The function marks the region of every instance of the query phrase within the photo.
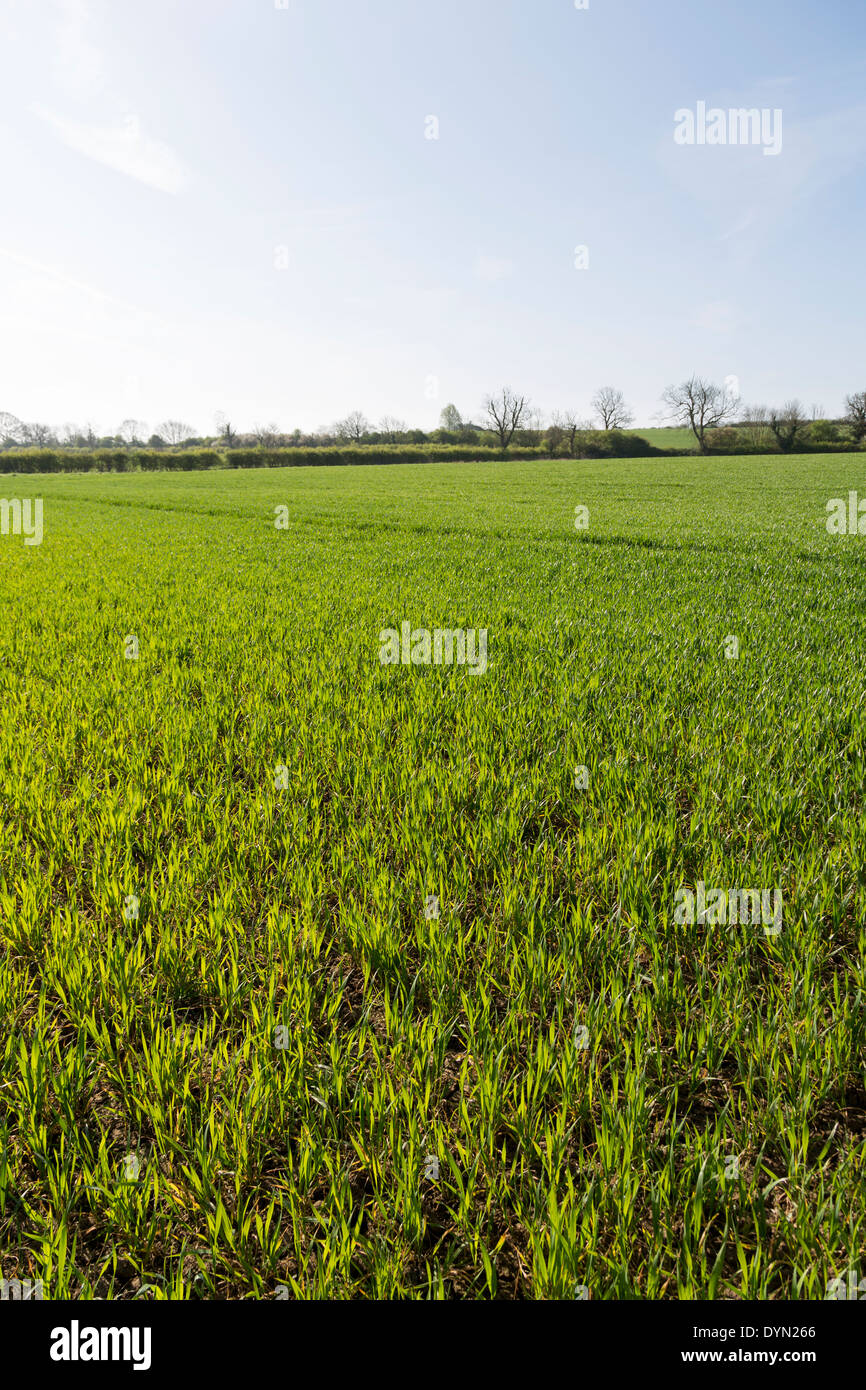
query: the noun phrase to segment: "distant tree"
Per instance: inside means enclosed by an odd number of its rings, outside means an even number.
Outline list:
[[[512,391],[510,387],[504,387],[494,396],[489,396],[485,399],[484,408],[488,423],[488,428],[498,437],[501,450],[503,454],[507,451],[515,432],[521,425],[530,408],[528,398]]]
[[[855,442],[860,444],[866,435],[866,390],[846,396],[846,422],[851,431]]]
[[[555,414],[546,432],[546,445],[551,457],[556,457],[563,451],[566,438],[565,432],[557,416]]]
[[[580,418],[573,410],[561,413],[557,412],[553,416],[551,429],[557,432],[556,437],[564,447],[564,451],[568,457],[574,458],[583,453],[593,429],[592,421]]]
[[[253,435],[258,446],[264,448],[273,448],[276,444],[280,435],[279,427],[276,423],[272,422],[266,425],[254,425],[253,430]]]
[[[769,444],[771,436],[768,421],[768,412],[765,406],[742,406],[738,421],[740,432],[746,443],[755,448],[764,448]]]
[[[781,409],[771,408],[768,417],[769,426],[781,452],[792,452],[805,435],[808,423],[806,415],[799,401],[790,399]]]
[[[117,431],[118,437],[129,447],[142,441],[146,433],[146,423],[133,419],[127,419],[122,422]]]
[[[24,427],[21,421],[13,415],[7,412],[0,412],[0,448],[13,447],[22,443]]]
[[[44,447],[57,442],[54,432],[50,426],[37,422],[23,424],[22,431],[22,443],[28,447]]]
[[[214,416],[219,441],[228,449],[236,448],[237,440],[237,433],[225,413],[221,411]]]
[[[158,433],[170,446],[175,447],[187,441],[195,436],[196,432],[193,427],[183,422],[175,420],[168,420],[158,426]]]
[[[668,408],[668,420],[692,430],[702,454],[708,453],[707,431],[717,428],[732,418],[736,411],[736,397],[725,387],[720,387],[695,375],[679,385],[666,388],[662,398]]]
[[[166,444],[165,439],[159,434],[155,433],[150,436],[147,442],[149,448],[155,450],[160,450],[164,448]]]
[[[352,441],[357,442],[372,431],[370,423],[361,411],[353,411],[344,419],[339,421],[335,424],[333,432],[341,441]]]
[[[449,433],[458,434],[463,430],[463,422],[459,412],[454,404],[450,403],[441,410],[439,425],[440,429]]]
[[[380,421],[378,427],[378,432],[382,437],[385,442],[394,443],[398,441],[399,436],[405,433],[407,429],[406,422],[397,418],[385,415]]]
[[[634,416],[627,406],[622,392],[612,387],[604,387],[597,391],[592,400],[591,405],[595,414],[601,421],[602,427],[606,430],[627,428],[634,421]]]

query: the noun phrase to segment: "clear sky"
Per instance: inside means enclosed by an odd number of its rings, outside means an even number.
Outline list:
[[[866,7],[861,0],[590,0],[586,10],[567,0],[285,0],[23,0],[0,0],[2,203],[0,223],[0,410],[54,425],[90,422],[107,433],[130,415],[150,424],[177,417],[210,434],[221,409],[242,429],[274,420],[282,429],[316,429],[356,408],[430,428],[447,402],[478,419],[484,394],[508,382],[545,411],[571,407],[585,414],[597,386],[621,386],[642,424],[653,424],[663,387],[692,373],[737,378],[744,401],[773,404],[795,396],[837,415],[847,392],[866,389],[864,230],[866,222]],[[782,111],[782,152],[767,156],[760,144],[677,144],[675,113],[699,104]],[[577,246],[588,247],[588,268],[575,268]]]

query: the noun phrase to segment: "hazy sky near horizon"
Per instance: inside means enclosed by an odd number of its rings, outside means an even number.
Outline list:
[[[243,430],[258,422],[312,431],[355,409],[431,429],[447,401],[477,420],[485,393],[508,381],[544,412],[569,407],[585,414],[597,386],[621,386],[641,425],[654,423],[662,388],[693,373],[737,378],[744,402],[773,404],[794,397],[839,415],[846,392],[865,389],[863,224],[866,213],[866,6],[853,0],[734,0],[714,6],[689,0],[540,0],[383,0],[220,0],[0,0],[0,43],[4,56],[0,127],[4,180],[0,246],[0,408],[28,421],[85,423],[111,433],[127,416],[155,425],[176,417],[209,434],[222,410]],[[782,113],[782,150],[768,156],[761,145],[683,145],[674,140],[676,111],[752,106]]]

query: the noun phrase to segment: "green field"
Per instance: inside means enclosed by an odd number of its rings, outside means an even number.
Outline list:
[[[683,449],[696,451],[698,446],[692,429],[680,427],[664,427],[639,428],[628,430],[627,433],[638,435],[657,448],[662,449]]]
[[[0,535],[0,1009],[0,1246],[4,1276],[43,1279],[47,1297],[174,1298],[824,1298],[828,1281],[863,1265],[864,1222],[864,737],[866,729],[866,539],[826,534],[826,501],[866,487],[864,456],[471,464],[0,479],[0,494],[44,498],[44,543]],[[380,664],[380,629],[487,629],[488,667]],[[781,891],[783,926],[675,923],[676,893],[697,885]],[[576,506],[589,507],[589,529],[575,530]]]

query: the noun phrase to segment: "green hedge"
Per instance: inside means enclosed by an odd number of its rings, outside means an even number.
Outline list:
[[[98,471],[183,471],[216,468],[282,468],[300,466],[366,465],[439,461],[469,461],[501,458],[500,451],[482,446],[385,446],[346,448],[233,449],[222,453],[204,449],[177,452],[150,450],[113,451],[51,450],[12,450],[0,453],[0,473],[36,473]],[[512,450],[511,458],[542,458],[548,456],[543,448]]]
[[[153,471],[162,469],[183,470],[196,470],[225,466],[223,457],[214,451],[198,450],[175,453],[148,450],[136,451],[112,450],[45,450],[34,449],[0,452],[0,473],[102,472]]]
[[[39,449],[0,451],[0,474],[154,471],[184,471],[235,468],[274,468],[353,465],[383,465],[396,463],[502,461],[500,450],[484,445],[426,445],[372,445],[338,448],[237,449],[221,452],[205,448],[174,452],[167,450],[61,450]],[[657,448],[638,435],[613,431],[596,433],[590,441],[585,441],[581,456],[590,459],[641,457],[679,457],[697,454],[697,448]],[[804,442],[797,444],[796,454],[858,452],[858,447],[852,440],[820,445]],[[758,448],[740,442],[727,449],[712,448],[712,455],[778,453],[773,445]],[[506,456],[512,460],[550,459],[547,447],[513,447]],[[557,460],[569,457],[559,451]]]
[[[233,449],[224,456],[227,467],[240,468],[311,466],[374,465],[436,461],[471,461],[484,458],[495,459],[501,457],[499,451],[484,446],[414,445],[360,445],[356,447],[268,449]],[[537,448],[516,451],[514,457],[544,457],[544,450]]]

